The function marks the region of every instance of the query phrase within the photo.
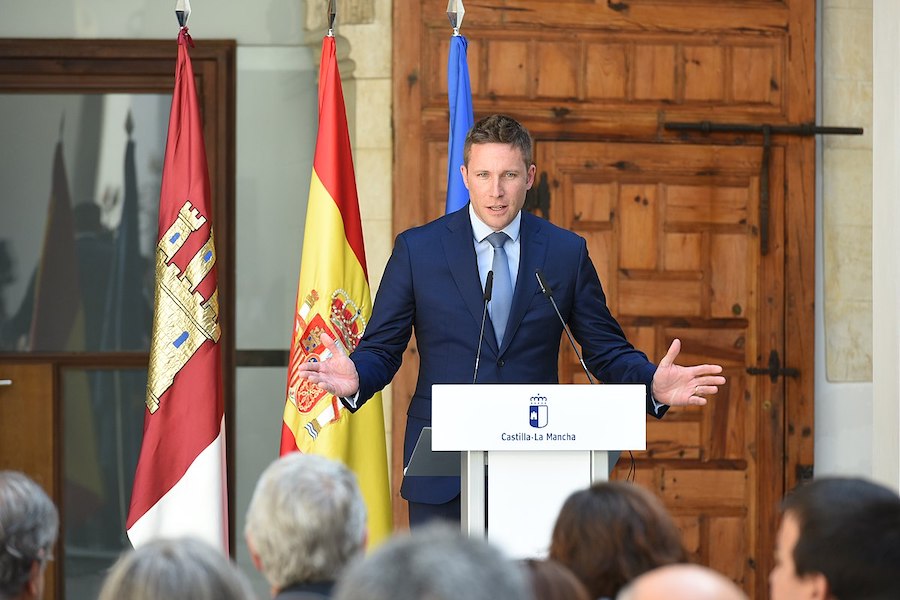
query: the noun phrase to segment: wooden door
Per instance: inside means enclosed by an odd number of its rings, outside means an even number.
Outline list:
[[[537,162],[548,175],[550,220],[584,236],[613,311],[633,343],[655,361],[661,359],[674,337],[682,339],[681,365],[714,362],[723,365],[728,382],[705,408],[672,409],[664,419],[648,418],[648,451],[636,454],[635,481],[658,493],[675,517],[693,559],[722,571],[752,593],[765,583],[754,572],[768,563],[774,530],[757,524],[774,522],[783,479],[783,387],[745,373],[774,348],[783,353],[784,249],[782,242],[772,244],[763,256],[760,245],[761,149],[736,146],[582,142],[552,142],[538,145]],[[784,151],[776,147],[770,164],[769,229],[771,239],[784,240]],[[560,382],[588,382],[569,343],[562,343]],[[621,459],[614,477],[625,480],[631,465],[627,456]]]
[[[46,492],[58,507],[62,505],[59,485],[57,435],[58,422],[55,399],[54,365],[43,363],[17,363],[0,361],[0,455],[0,470],[12,470],[21,471],[36,481]],[[57,584],[60,561],[54,561],[47,570],[45,594],[46,598],[57,598]],[[56,553],[61,554],[61,542],[57,542]]]
[[[772,135],[767,185],[763,185],[763,138],[757,134],[673,133],[665,123],[707,121],[753,125],[794,125],[814,122],[815,3],[802,0],[629,0],[624,2],[508,0],[488,4],[468,4],[462,31],[470,41],[468,59],[476,117],[500,111],[520,119],[536,137],[538,174],[547,173],[546,194],[535,197],[537,210],[586,237],[614,311],[635,343],[658,361],[674,336],[684,341],[681,363],[721,362],[730,381],[719,397],[704,409],[677,409],[649,428],[650,451],[638,457],[637,481],[660,494],[681,525],[686,543],[697,559],[730,575],[754,597],[764,597],[779,503],[785,491],[813,472],[814,140]],[[395,3],[394,52],[395,161],[394,228],[397,233],[441,214],[445,189],[447,129],[446,64],[450,30],[444,13],[446,2]],[[415,382],[416,348],[413,341],[394,384],[394,431],[401,431]],[[798,375],[787,378],[749,377],[746,368],[766,366],[772,352]],[[761,250],[761,187],[768,191],[768,251]],[[394,481],[399,481],[402,440],[394,436]],[[571,373],[571,354],[563,349],[563,374]],[[398,521],[405,507],[397,502]]]

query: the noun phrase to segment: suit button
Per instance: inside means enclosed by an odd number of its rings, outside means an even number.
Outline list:
[[[499,367],[503,367],[505,365],[505,361],[503,359],[499,359],[497,362],[497,364]]]

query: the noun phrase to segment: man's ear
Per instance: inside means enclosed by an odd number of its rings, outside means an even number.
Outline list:
[[[535,181],[536,173],[536,164],[531,164],[527,171],[527,182],[526,189],[529,190],[531,189]]]
[[[828,582],[824,574],[815,572],[817,573],[809,573],[803,576],[809,585],[810,593],[810,597],[816,600],[826,600],[831,598],[830,589]]]
[[[44,565],[40,560],[33,560],[31,566],[28,579],[26,583],[26,588],[29,598],[33,598],[37,599],[42,597],[43,593]]]
[[[461,165],[460,166],[460,172],[466,189],[469,189],[469,187],[467,175],[467,168],[465,164]]]
[[[253,564],[256,569],[261,573],[263,573],[262,565],[261,560],[249,535],[245,534],[245,541],[247,545],[249,554],[251,558]]]

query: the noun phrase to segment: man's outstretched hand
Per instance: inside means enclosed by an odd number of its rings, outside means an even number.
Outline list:
[[[354,397],[359,389],[359,377],[354,364],[340,344],[336,344],[333,338],[324,332],[321,336],[322,343],[332,356],[325,361],[305,362],[299,366],[299,376],[317,385],[326,391],[338,397]]]
[[[652,396],[658,402],[672,406],[695,405],[705,405],[707,401],[706,396],[718,393],[718,386],[724,385],[726,381],[724,377],[718,374],[723,370],[721,366],[708,364],[686,367],[674,364],[675,360],[681,349],[681,343],[679,339],[674,339],[665,356],[659,363],[652,381]]]

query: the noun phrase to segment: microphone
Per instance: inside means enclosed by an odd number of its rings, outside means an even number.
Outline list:
[[[480,356],[484,334],[488,305],[491,299],[493,278],[493,271],[491,270],[487,273],[483,299],[483,311],[477,349],[475,365],[473,376],[473,385],[476,381],[480,360]]]
[[[589,383],[593,384],[595,383],[590,373],[585,364],[581,354],[578,349],[570,330],[566,322],[563,318],[553,297],[551,289],[544,278],[542,271],[538,268],[535,273],[542,292],[550,301],[561,323],[573,349],[588,379]]]

